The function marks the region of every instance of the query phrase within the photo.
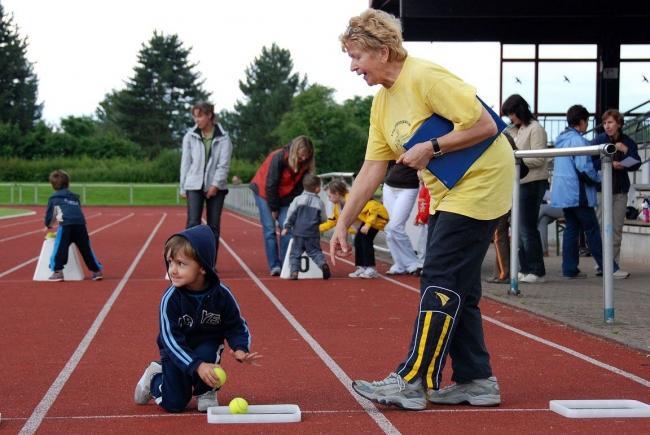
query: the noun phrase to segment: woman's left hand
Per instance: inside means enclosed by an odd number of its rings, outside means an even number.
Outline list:
[[[217,195],[218,191],[218,189],[216,186],[212,185],[211,185],[206,193],[206,198],[211,198]]]
[[[417,144],[408,150],[398,158],[397,162],[418,170],[425,168],[433,156],[433,149],[430,141],[426,141]]]

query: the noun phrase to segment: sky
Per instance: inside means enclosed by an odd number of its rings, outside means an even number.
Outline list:
[[[357,95],[374,95],[379,88],[367,86],[362,78],[349,70],[349,58],[340,48],[338,37],[345,29],[349,19],[367,8],[369,0],[330,0],[323,2],[308,0],[252,0],[191,2],[175,0],[1,0],[6,13],[12,13],[21,36],[28,38],[28,60],[32,62],[39,81],[39,101],[44,103],[43,118],[51,124],[57,124],[61,117],[91,115],[107,93],[114,89],[122,89],[137,64],[137,54],[155,31],[177,35],[191,51],[190,60],[196,63],[217,110],[230,109],[243,97],[238,85],[246,69],[261,52],[262,47],[275,43],[291,52],[295,71],[308,77],[309,82],[328,86],[336,90],[335,97],[339,102]],[[409,54],[436,62],[476,87],[479,95],[490,105],[498,106],[500,89],[499,76],[500,45],[495,42],[465,43],[405,42]],[[584,65],[560,69],[551,68],[540,80],[540,89],[545,97],[540,96],[540,104],[554,111],[578,102],[593,110],[595,78],[593,70],[581,71]],[[504,66],[504,93],[518,92],[526,97],[532,78],[531,71],[509,71]],[[639,103],[638,89],[622,89],[621,103]],[[635,66],[643,71],[650,70],[649,62]],[[571,86],[562,78],[565,74],[571,79]],[[650,96],[650,87],[641,90]],[[633,71],[634,81],[641,72]]]

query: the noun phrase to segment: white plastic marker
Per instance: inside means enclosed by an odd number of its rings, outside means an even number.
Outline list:
[[[208,408],[207,417],[208,423],[214,424],[257,423],[289,423],[301,421],[301,410],[296,404],[279,404],[277,405],[249,405],[247,414],[232,414],[228,406],[218,406]]]
[[[311,258],[307,256],[305,252],[303,252],[300,257],[300,267],[298,277],[298,279],[322,279],[324,275],[322,271]],[[290,279],[290,255],[286,255],[284,261],[281,272],[280,278],[286,279]],[[291,238],[287,248],[287,253],[290,253],[294,240]]]
[[[631,418],[650,417],[650,405],[636,400],[551,400],[549,403],[550,410],[569,418]]]

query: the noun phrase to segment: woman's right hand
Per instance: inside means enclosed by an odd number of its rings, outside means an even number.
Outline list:
[[[337,224],[331,239],[330,240],[330,255],[332,260],[332,264],[335,265],[335,256],[344,257],[350,255],[350,248],[347,239],[347,229],[343,225]]]

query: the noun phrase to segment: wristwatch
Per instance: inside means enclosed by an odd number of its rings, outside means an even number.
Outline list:
[[[431,138],[430,141],[431,141],[434,154],[433,153],[433,158],[438,158],[445,154],[444,153],[441,149],[438,143],[437,138]]]

